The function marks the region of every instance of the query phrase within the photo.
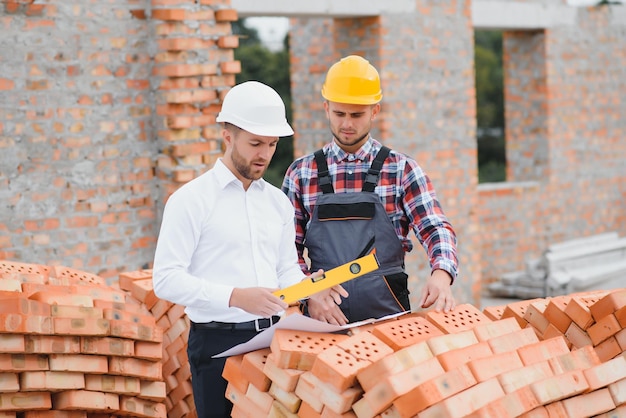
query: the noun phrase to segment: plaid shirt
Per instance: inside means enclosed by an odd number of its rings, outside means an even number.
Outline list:
[[[426,174],[413,159],[392,150],[386,160],[381,172],[375,191],[380,197],[405,251],[410,252],[414,246],[408,237],[409,229],[413,229],[420,243],[427,252],[432,270],[439,269],[447,271],[454,280],[457,275],[458,262],[456,250],[456,235],[441,207],[432,184]],[[282,187],[295,208],[296,244],[301,266],[306,273],[308,268],[303,255],[305,235],[318,195],[323,194],[318,185],[318,168],[312,153],[294,161],[286,172]],[[323,147],[335,193],[361,192],[366,172],[382,145],[371,137],[355,154],[348,154],[332,141]]]

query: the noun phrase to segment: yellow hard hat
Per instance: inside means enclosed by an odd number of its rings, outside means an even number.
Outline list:
[[[382,98],[382,94],[379,75],[376,69],[365,59],[359,56],[354,55],[350,55],[333,64],[328,71],[325,82],[322,88],[321,93],[324,98],[329,101],[348,104],[369,105],[378,103]]]

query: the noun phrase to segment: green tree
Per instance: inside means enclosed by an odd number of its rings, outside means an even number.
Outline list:
[[[235,58],[241,62],[242,70],[236,77],[236,83],[253,80],[262,82],[274,88],[284,100],[286,108],[288,122],[292,121],[289,55],[287,37],[285,37],[283,50],[273,52],[262,44],[256,30],[245,25],[245,18],[233,23],[233,33],[240,36],[240,45],[235,51]],[[280,138],[276,152],[264,177],[269,182],[280,187],[287,168],[293,160],[293,136]]]

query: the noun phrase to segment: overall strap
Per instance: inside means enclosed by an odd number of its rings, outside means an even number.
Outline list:
[[[369,169],[366,176],[362,191],[367,192],[373,192],[378,182],[379,176],[384,162],[390,152],[390,148],[383,146],[382,147],[376,156]]]
[[[315,159],[318,167],[318,180],[319,186],[324,194],[330,193],[334,193],[331,178],[329,174],[328,167],[325,156],[322,149],[318,149],[314,154]]]

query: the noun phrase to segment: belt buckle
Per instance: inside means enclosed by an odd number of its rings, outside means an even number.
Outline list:
[[[273,324],[273,318],[271,317],[269,318],[258,318],[254,320],[254,323],[256,332],[260,332],[263,330],[270,328]],[[259,324],[259,320],[266,319],[269,321],[269,326],[262,328]]]

